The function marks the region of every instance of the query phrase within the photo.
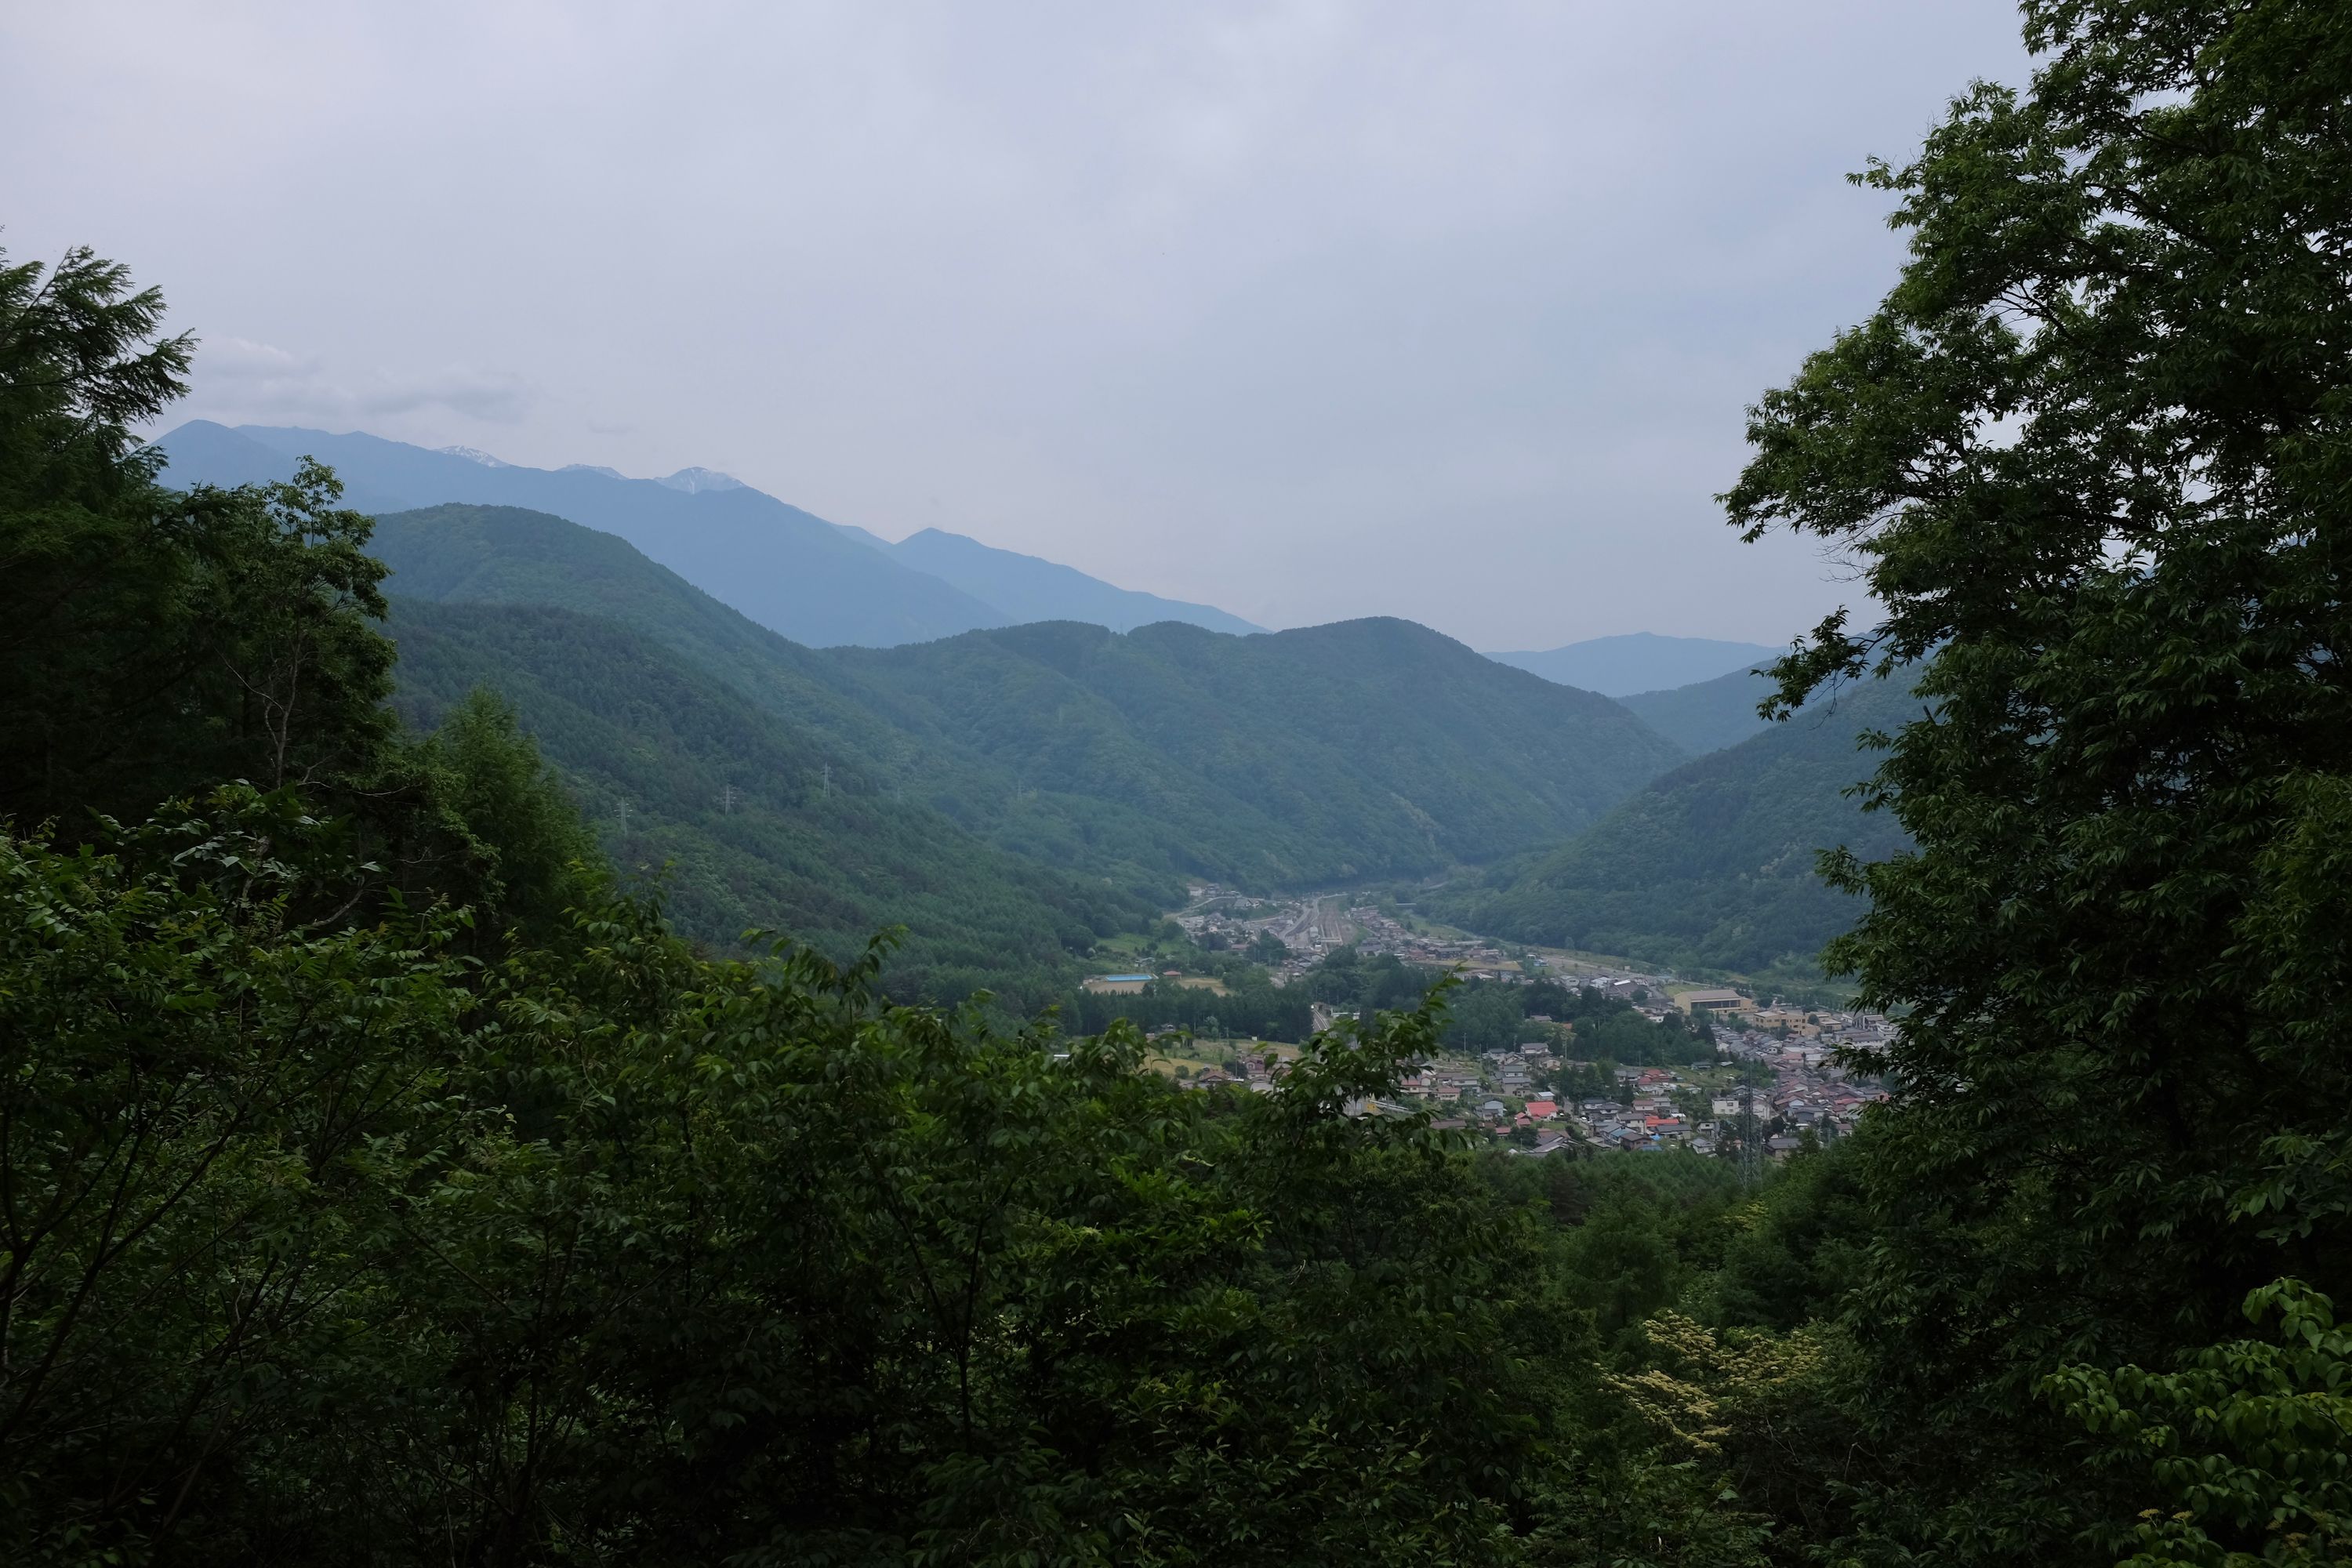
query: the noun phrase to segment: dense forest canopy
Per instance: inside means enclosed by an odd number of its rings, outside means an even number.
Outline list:
[[[1466,1151],[1418,1115],[1366,1114],[1419,1062],[1550,1019],[1570,1037],[1699,1052],[1705,1037],[1567,990],[1438,985],[1393,961],[1338,957],[1301,989],[1350,1016],[1310,1041],[1276,1092],[1186,1091],[1149,1069],[1141,1032],[887,1000],[879,951],[842,963],[783,937],[713,958],[619,879],[505,699],[444,682],[426,731],[401,716],[372,527],[315,464],[289,484],[167,490],[132,434],[178,394],[193,349],[122,268],[78,251],[52,268],[0,258],[0,1555],[21,1563],[2340,1563],[2352,1498],[2352,1338],[2333,1318],[2352,1282],[2352,1079],[2346,512],[2352,466],[2352,33],[2330,4],[2029,4],[2032,90],[1971,89],[1908,165],[1879,168],[1913,255],[1883,307],[1759,403],[1733,522],[1811,531],[1859,558],[1885,617],[1865,632],[1834,617],[1775,672],[1790,707],[1837,677],[1904,671],[1921,701],[1885,729],[1871,796],[1906,843],[1822,868],[1864,910],[1830,958],[1900,1020],[1894,1101],[1761,1179],[1695,1153],[1536,1159]]]
[[[1865,1492],[1864,1521],[1946,1561],[2054,1560],[2137,1547],[2158,1561],[2339,1560],[2347,1494],[2341,1394],[2285,1401],[2325,1361],[2223,1351],[2255,1311],[2325,1344],[2325,1307],[2352,1286],[2352,1037],[2347,1035],[2342,856],[2352,784],[2347,574],[2352,568],[2352,30],[2332,5],[2043,0],[2025,5],[2027,40],[2042,57],[2031,92],[1972,87],[1911,163],[1871,168],[1911,241],[1911,259],[1882,306],[1753,409],[1750,464],[1725,500],[1736,526],[1811,533],[1858,562],[1884,617],[1867,629],[1834,616],[1777,672],[1790,703],[1840,676],[1916,665],[1923,710],[1890,731],[1874,790],[1916,847],[1874,864],[1833,857],[1829,879],[1869,900],[1858,928],[1831,950],[1868,1003],[1906,1015],[1895,1062],[1906,1091],[1874,1130],[1864,1174],[1878,1229],[1847,1321],[1867,1369],[1859,1414],[1892,1468]],[[2084,1510],[2100,1495],[2148,1510],[2126,1534],[2091,1530]]]

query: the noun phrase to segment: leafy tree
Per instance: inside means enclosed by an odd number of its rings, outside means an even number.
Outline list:
[[[1489,983],[1473,983],[1455,991],[1448,999],[1448,1019],[1445,1036],[1447,1044],[1475,1051],[1507,1049],[1516,1045],[1523,1018],[1522,1001],[1515,987]]]
[[[1347,1115],[1431,1048],[1437,1018],[1427,1008],[1316,1042],[1271,1096],[1189,1096],[1146,1071],[1131,1028],[1087,1041],[993,1026],[983,1011],[891,1008],[874,993],[877,959],[845,972],[802,950],[761,963],[701,961],[645,907],[604,899],[579,909],[565,942],[484,967],[446,952],[450,919],[316,931],[290,919],[306,876],[341,876],[333,831],[244,788],[90,851],[7,842],[0,961],[0,1169],[7,1186],[0,1531],[14,1560],[925,1561],[1230,1562],[1495,1560],[1512,1531],[1512,1499],[1556,1440],[1553,1393],[1578,1324],[1540,1288],[1541,1237],[1419,1124]]]
[[[45,278],[37,264],[0,265],[0,806],[26,819],[94,810],[141,812],[164,796],[241,775],[266,788],[296,780],[341,782],[371,772],[386,734],[391,647],[364,623],[384,608],[375,587],[384,570],[363,552],[366,520],[334,507],[341,489],[325,470],[306,466],[290,484],[184,496],[155,485],[153,456],[138,448],[131,429],[179,394],[193,344],[184,337],[156,341],[163,303],[154,289],[132,292],[126,270],[77,249]]]
[[[2030,93],[1975,86],[1908,165],[1871,169],[1911,237],[1911,260],[1883,306],[1754,409],[1751,463],[1725,500],[1750,537],[1780,526],[1816,534],[1857,561],[1884,616],[1865,630],[1835,615],[1778,671],[1784,707],[1842,678],[1918,663],[1917,710],[1895,725],[1868,803],[1892,812],[1917,847],[1874,865],[1834,856],[1828,877],[1871,904],[1831,961],[1859,976],[1864,1004],[1906,1014],[1892,1064],[1906,1087],[1869,1146],[1866,1181],[1882,1226],[1853,1321],[1873,1362],[1891,1485],[1864,1510],[1865,1529],[1953,1561],[2095,1558],[2081,1531],[2120,1502],[2082,1484],[2062,1433],[2023,1394],[2061,1364],[2156,1366],[2213,1342],[2247,1291],[2285,1275],[2342,1297],[2352,1233],[2345,1186],[2347,951],[2311,922],[2341,896],[2314,874],[2338,830],[2352,758],[2346,489],[2352,463],[2351,36],[2329,4],[2028,0],[2025,35],[2041,58]]]
[[[2145,1508],[2129,1530],[2116,1529],[2109,1550],[2128,1549],[2130,1568],[2232,1568],[2257,1563],[2315,1564],[2343,1562],[2352,1519],[2352,1335],[2336,1325],[2331,1300],[2299,1281],[2284,1279],[2249,1293],[2243,1312],[2255,1322],[2277,1314],[2277,1342],[2239,1340],[2200,1350],[2179,1371],[2154,1374],[2137,1368],[2070,1367],[2044,1381],[2045,1394],[2108,1445],[2105,1461],[2140,1477],[2170,1506]]]
[[[446,1137],[452,1115],[436,1092],[466,1010],[445,919],[322,931],[296,919],[303,862],[337,846],[285,799],[229,787],[205,816],[173,816],[130,833],[113,853],[65,852],[38,840],[0,840],[0,1539],[11,1562],[77,1562],[218,1550],[240,1532],[222,1520],[218,1499],[240,1490],[239,1460],[299,1428],[313,1402],[344,1401],[354,1416],[381,1402],[394,1369],[366,1355],[371,1329],[347,1320],[387,1304],[371,1289],[404,1247],[398,1206],[404,1140]]]
[[[568,792],[549,770],[509,705],[495,692],[479,688],[449,713],[420,747],[422,769],[436,784],[435,795],[451,815],[451,831],[464,837],[487,862],[483,895],[499,912],[525,923],[541,939],[561,929],[566,910],[593,897],[601,873],[601,852]]]

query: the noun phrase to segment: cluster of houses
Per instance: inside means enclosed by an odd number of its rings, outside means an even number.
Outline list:
[[[1850,1132],[1867,1106],[1888,1098],[1888,1090],[1876,1077],[1857,1073],[1838,1063],[1841,1050],[1870,1055],[1883,1052],[1888,1040],[1884,1019],[1842,1014],[1839,1025],[1820,1026],[1811,1036],[1783,1036],[1754,1029],[1717,1033],[1718,1047],[1735,1060],[1762,1064],[1771,1071],[1769,1085],[1752,1091],[1749,1107],[1767,1135],[1769,1151],[1778,1155],[1798,1148],[1807,1134],[1826,1140]]]
[[[1365,1114],[1430,1111],[1438,1126],[1487,1132],[1526,1155],[1583,1148],[1636,1151],[1682,1147],[1705,1155],[1755,1152],[1785,1158],[1811,1138],[1826,1141],[1849,1132],[1868,1106],[1888,1096],[1877,1076],[1846,1064],[1885,1050],[1893,1035],[1887,1020],[1874,1014],[1801,1007],[1727,987],[1675,986],[1666,976],[1561,966],[1558,979],[1625,1001],[1655,1021],[1677,1010],[1710,1017],[1721,1055],[1731,1064],[1749,1064],[1745,1088],[1724,1089],[1722,1071],[1621,1067],[1614,1096],[1564,1103],[1545,1088],[1559,1064],[1548,1044],[1434,1060],[1415,1070],[1401,1086],[1405,1103],[1369,1101],[1352,1109]],[[1413,931],[1373,905],[1354,906],[1338,921],[1318,900],[1263,906],[1222,888],[1195,887],[1192,906],[1176,918],[1196,939],[1213,931],[1242,944],[1270,930],[1294,954],[1276,980],[1302,973],[1344,937],[1367,954],[1392,953],[1404,963],[1505,982],[1526,982],[1547,972],[1544,958],[1515,961],[1488,942],[1439,939]],[[1280,1081],[1282,1061],[1245,1058],[1234,1070],[1211,1068],[1188,1080],[1195,1088],[1228,1084],[1265,1091]],[[1328,1027],[1332,1014],[1318,1005],[1315,1026]]]
[[[1835,1064],[1818,1037],[1793,1043],[1776,1035],[1746,1028],[1717,1037],[1732,1060],[1762,1064],[1771,1074],[1767,1084],[1723,1088],[1723,1072],[1647,1067],[1619,1068],[1614,1096],[1564,1101],[1543,1088],[1555,1061],[1544,1045],[1426,1062],[1401,1082],[1402,1100],[1365,1100],[1349,1108],[1357,1114],[1433,1113],[1436,1128],[1486,1133],[1524,1156],[1584,1149],[1637,1152],[1685,1148],[1697,1154],[1730,1156],[1751,1140],[1758,1154],[1782,1159],[1811,1139],[1825,1142],[1850,1132],[1867,1106],[1887,1098],[1884,1085]],[[1236,1087],[1265,1093],[1279,1084],[1288,1063],[1276,1054],[1244,1055],[1233,1068],[1209,1068],[1185,1080],[1189,1088]]]
[[[1239,1054],[1232,1068],[1210,1065],[1182,1081],[1188,1089],[1202,1089],[1223,1086],[1237,1087],[1259,1092],[1269,1092],[1287,1071],[1292,1058],[1271,1046],[1255,1046]],[[1155,1037],[1171,1031],[1154,1030]]]
[[[1867,1107],[1888,1097],[1883,1082],[1852,1059],[1883,1052],[1891,1036],[1886,1019],[1870,1014],[1780,1007],[1732,994],[1737,1005],[1719,1008],[1716,1031],[1723,1063],[1713,1069],[1620,1067],[1614,1096],[1563,1101],[1546,1090],[1558,1064],[1548,1045],[1433,1060],[1407,1078],[1401,1087],[1405,1099],[1436,1116],[1436,1126],[1486,1132],[1510,1144],[1514,1153],[1536,1155],[1579,1148],[1638,1151],[1685,1148],[1701,1154],[1786,1157],[1812,1139],[1824,1142],[1850,1133]],[[1754,1064],[1738,1085],[1726,1087],[1723,1065]],[[1363,1110],[1402,1111],[1410,1107],[1370,1104]]]
[[[1275,984],[1285,984],[1315,966],[1335,947],[1351,943],[1366,955],[1394,954],[1403,963],[1435,969],[1451,969],[1475,979],[1523,980],[1531,976],[1493,943],[1475,939],[1451,940],[1414,933],[1374,905],[1355,905],[1337,916],[1321,899],[1291,899],[1270,904],[1215,884],[1192,885],[1190,904],[1171,918],[1197,943],[1217,937],[1232,947],[1245,948],[1262,934],[1271,934],[1285,943],[1291,956],[1270,970]]]
[[[1350,907],[1347,916],[1358,930],[1357,947],[1365,955],[1394,954],[1403,963],[1431,969],[1452,970],[1465,977],[1502,981],[1524,981],[1534,976],[1490,942],[1474,939],[1444,939],[1412,931],[1374,905]]]
[[[1619,1068],[1619,1099],[1564,1102],[1543,1087],[1557,1063],[1547,1045],[1526,1045],[1515,1052],[1490,1051],[1478,1058],[1451,1058],[1427,1064],[1403,1080],[1400,1088],[1407,1099],[1437,1114],[1436,1127],[1484,1131],[1511,1141],[1516,1152],[1539,1154],[1578,1146],[1656,1149],[1687,1142],[1703,1153],[1713,1150],[1714,1122],[1693,1117],[1689,1108],[1704,1091],[1680,1073],[1663,1068]]]
[[[1620,1068],[1618,1097],[1582,1100],[1576,1107],[1576,1125],[1583,1142],[1595,1146],[1634,1151],[1687,1147],[1698,1153],[1716,1153],[1722,1141],[1717,1119],[1699,1116],[1696,1108],[1706,1092],[1678,1072],[1662,1068]]]

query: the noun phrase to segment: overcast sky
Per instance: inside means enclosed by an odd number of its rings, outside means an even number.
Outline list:
[[[764,4],[32,5],[0,4],[0,246],[28,258],[86,242],[165,289],[174,322],[204,339],[186,416],[353,428],[547,467],[584,460],[648,476],[698,463],[889,538],[935,525],[1276,626],[1399,614],[1493,650],[1641,629],[1780,642],[1852,593],[1837,568],[1795,540],[1742,547],[1710,500],[1738,471],[1744,406],[1884,292],[1902,254],[1881,196],[1843,181],[1873,153],[1902,159],[1971,77],[2023,80],[2014,7],[1999,0],[1559,0],[1548,4]]]

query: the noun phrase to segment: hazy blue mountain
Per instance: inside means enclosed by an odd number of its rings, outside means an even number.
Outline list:
[[[1591,639],[1543,651],[1491,653],[1489,658],[1530,671],[1550,680],[1617,698],[1667,689],[1706,680],[1739,663],[1767,663],[1778,658],[1784,650],[1759,645],[1712,639],[1663,636],[1645,632]]]
[[[482,461],[478,454],[435,451],[366,435],[251,426],[232,432],[201,420],[180,427],[160,442],[171,460],[165,482],[240,482],[254,476],[250,449],[222,439],[232,435],[278,453],[288,465],[305,453],[333,466],[362,510],[386,510],[382,498],[401,498],[390,510],[446,502],[518,506],[551,513],[626,540],[646,554],[763,626],[804,644],[888,646],[1006,624],[1010,617],[949,584],[846,539],[829,523],[749,487],[678,489],[658,480],[616,479],[583,467],[551,471]]]
[[[861,528],[827,522],[715,470],[694,467],[655,479],[630,479],[605,467],[575,463],[552,471],[513,465],[471,447],[428,449],[369,436],[193,421],[163,437],[167,482],[229,485],[289,478],[297,457],[310,454],[336,467],[353,507],[378,514],[446,503],[517,506],[553,514],[629,541],[649,556],[769,628],[808,646],[892,646],[1020,622],[1076,618],[1120,630],[1171,618],[1234,633],[1260,629],[1218,609],[1118,588],[1068,567],[930,529],[896,545]]]
[[[1618,700],[1652,727],[1690,752],[1702,754],[1734,745],[1770,728],[1758,714],[1758,704],[1776,688],[1773,681],[1746,665],[1709,680],[1661,690],[1636,693]]]
[[[857,530],[900,562],[939,577],[1001,610],[1015,624],[1047,621],[1078,621],[1121,632],[1158,622],[1177,621],[1232,634],[1248,634],[1264,629],[1213,606],[1174,601],[1144,592],[1122,589],[1063,564],[986,545],[969,537],[928,528],[892,546]]]
[[[868,547],[887,552],[895,548],[890,542],[857,525],[836,523],[833,527],[845,537],[850,538]]]
[[[749,488],[733,477],[719,471],[698,466],[680,469],[656,481],[668,488],[689,493],[699,493],[705,491],[740,489]]]
[[[158,443],[169,460],[162,477],[166,483],[182,488],[205,482],[225,488],[282,481],[293,478],[298,456],[254,439],[250,435],[209,421],[198,420],[184,424]],[[404,510],[411,504],[404,497],[379,488],[353,475],[342,474],[346,504],[369,512]]]
[[[1585,832],[1554,851],[1500,863],[1480,879],[1444,889],[1423,907],[1476,930],[1527,942],[1583,948],[1664,964],[1803,975],[1827,940],[1847,927],[1858,912],[1858,900],[1823,886],[1814,870],[1818,850],[1843,845],[1871,859],[1902,848],[1906,837],[1890,815],[1864,812],[1844,791],[1876,770],[1876,757],[1858,746],[1863,731],[1896,729],[1921,710],[1906,681],[1871,679],[1840,689],[1748,740],[1659,774]]]

